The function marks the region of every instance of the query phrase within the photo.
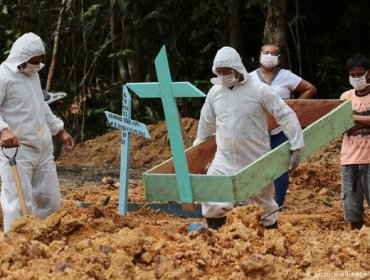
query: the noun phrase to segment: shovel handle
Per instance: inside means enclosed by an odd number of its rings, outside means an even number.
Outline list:
[[[18,172],[16,165],[12,165],[11,168],[17,191],[21,206],[21,211],[23,216],[28,215],[28,212],[24,197],[23,190],[21,186],[21,185]]]
[[[270,212],[264,215],[259,219],[262,220],[263,220],[275,213],[282,209],[282,208],[286,206],[284,205],[281,206]]]
[[[13,156],[12,157],[6,154],[4,150],[4,148],[2,145],[2,150],[4,155],[9,161],[9,163],[11,167],[13,177],[15,182],[16,188],[20,202],[21,206],[21,211],[23,216],[28,215],[28,212],[25,201],[23,191],[20,180],[16,164],[16,156],[18,151],[18,147],[16,147],[16,150]]]

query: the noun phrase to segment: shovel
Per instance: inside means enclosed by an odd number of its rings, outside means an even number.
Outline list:
[[[2,150],[4,155],[8,160],[11,167],[12,173],[15,183],[17,191],[21,206],[21,211],[23,216],[28,215],[28,211],[26,205],[23,193],[17,168],[16,161],[16,156],[18,151],[18,147],[16,147],[16,150],[13,156],[11,157],[6,154],[4,150],[4,147],[2,147]]]

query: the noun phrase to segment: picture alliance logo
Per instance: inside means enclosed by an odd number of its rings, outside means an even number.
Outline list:
[[[357,271],[351,272],[353,271],[332,272],[316,272],[306,271],[306,277],[319,278],[338,278],[338,279],[342,278],[349,279],[347,278],[360,279],[368,279],[370,276],[370,271],[360,272],[361,271]]]

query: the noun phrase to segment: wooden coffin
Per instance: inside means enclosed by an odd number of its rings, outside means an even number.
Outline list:
[[[246,197],[254,193],[288,170],[289,159],[289,142],[285,143],[244,168],[236,174],[229,176],[217,176],[205,175],[206,170],[213,159],[216,149],[215,136],[186,150],[186,155],[190,176],[194,201],[217,201],[222,202],[241,201]],[[295,111],[303,129],[305,146],[302,150],[302,160],[309,156],[323,146],[343,133],[354,125],[350,103],[338,100],[314,100],[290,100],[286,103]],[[171,158],[143,174],[146,196],[147,200],[162,201],[181,201],[177,187],[174,165]],[[269,118],[269,124],[273,125],[274,120]]]

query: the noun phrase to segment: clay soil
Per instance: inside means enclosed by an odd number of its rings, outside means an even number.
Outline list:
[[[362,229],[352,231],[343,220],[341,207],[339,161],[340,138],[334,141],[300,164],[299,168],[291,174],[289,192],[286,198],[286,207],[280,212],[278,230],[265,230],[259,223],[261,212],[257,206],[251,205],[236,208],[228,215],[226,225],[217,231],[204,229],[188,233],[188,225],[192,222],[205,223],[203,219],[181,218],[145,208],[131,212],[126,216],[119,216],[117,208],[120,153],[120,131],[113,131],[94,139],[79,144],[73,152],[63,154],[57,164],[63,201],[60,211],[43,220],[31,216],[19,218],[6,236],[0,232],[0,279],[246,279],[343,279],[370,279],[370,213],[366,205],[365,225]],[[143,183],[141,177],[142,172],[171,157],[165,123],[149,126],[151,140],[135,137],[131,137],[131,164],[129,186],[129,201],[145,202]],[[197,120],[183,119],[184,127],[192,141],[196,133]],[[90,202],[90,207],[80,207],[76,201]]]

